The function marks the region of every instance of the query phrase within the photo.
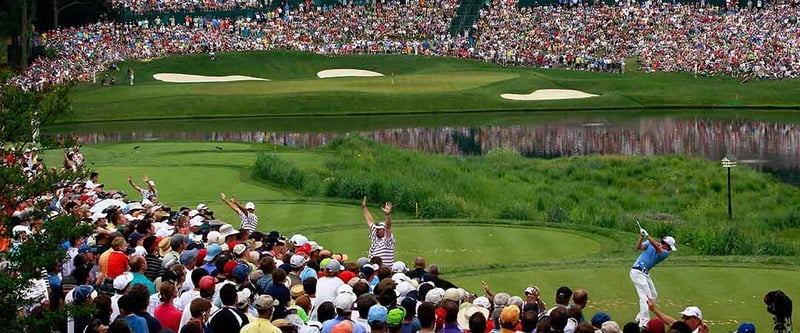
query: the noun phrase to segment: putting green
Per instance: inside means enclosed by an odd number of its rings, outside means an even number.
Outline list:
[[[467,72],[451,72],[446,75],[436,74],[412,74],[392,76],[361,78],[341,78],[326,80],[317,79],[313,80],[279,81],[268,82],[252,81],[247,81],[227,83],[200,84],[181,89],[184,94],[223,95],[280,94],[333,91],[346,91],[376,93],[423,93],[456,91],[476,88],[507,80],[517,79],[520,75],[491,71],[469,71]],[[164,87],[150,86],[143,90],[156,89],[163,89]]]
[[[444,270],[468,266],[496,264],[507,264],[517,262],[546,261],[581,257],[599,252],[601,248],[600,243],[592,239],[573,233],[551,229],[455,225],[451,226],[428,226],[422,225],[404,226],[399,221],[393,229],[396,239],[396,260],[405,261],[409,266],[417,255],[424,255],[428,264],[440,264]],[[369,244],[368,231],[365,224],[362,228],[310,234],[310,237],[320,242],[324,246],[344,252],[355,258],[367,255]]]
[[[800,271],[714,267],[660,267],[655,269],[652,276],[659,294],[658,305],[669,315],[680,318],[679,312],[688,306],[697,306],[703,311],[704,319],[708,324],[711,332],[735,331],[740,321],[754,322],[760,331],[771,331],[772,321],[762,300],[764,294],[770,290],[781,289],[791,296],[800,295],[800,285],[796,284],[800,277]],[[586,288],[590,295],[586,318],[598,311],[608,312],[621,326],[633,319],[638,311],[637,295],[629,277],[629,265],[621,264],[614,268],[572,267],[566,264],[564,269],[476,274],[472,276],[443,276],[459,286],[477,292],[481,290],[480,281],[485,280],[495,292],[504,291],[519,296],[527,285],[534,284],[546,291],[545,300],[550,307],[553,301],[553,293],[559,286],[568,286],[572,288]]]

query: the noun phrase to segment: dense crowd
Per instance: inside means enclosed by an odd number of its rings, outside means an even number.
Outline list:
[[[408,4],[392,3],[363,6],[339,6],[319,8],[309,4],[296,8],[280,7],[252,18],[231,18],[187,17],[185,22],[175,22],[174,17],[133,23],[106,22],[54,31],[43,35],[40,44],[58,50],[58,57],[38,58],[27,72],[12,79],[12,84],[32,88],[72,81],[95,81],[102,72],[125,59],[151,59],[173,54],[281,49],[289,49],[330,55],[360,53],[395,53],[466,57],[508,65],[617,72],[624,72],[626,59],[636,58],[645,71],[680,71],[703,75],[731,75],[744,79],[778,79],[795,77],[800,69],[798,7],[788,4],[756,9],[725,9],[718,7],[655,2],[629,6],[517,7],[515,1],[496,1],[481,11],[473,37],[450,36],[447,31],[458,4],[456,0],[442,0]]]
[[[367,256],[355,259],[297,233],[288,238],[277,231],[262,234],[255,203],[240,204],[235,196],[220,195],[221,201],[242,219],[238,227],[218,220],[205,203],[174,210],[160,200],[155,181],[145,177],[142,184],[127,178],[137,198],[106,189],[95,172],[88,179],[59,184],[46,194],[53,202],[43,214],[30,205],[36,198],[18,204],[13,214],[12,239],[0,241],[0,252],[15,251],[32,235],[42,232],[50,218],[60,215],[71,215],[94,229],[91,236],[70,238],[63,243],[66,260],[46,266],[47,275],[24,292],[36,305],[22,310],[24,315],[37,315],[73,304],[90,306],[96,310],[88,314],[74,314],[58,326],[61,332],[154,333],[158,332],[203,333],[215,332],[316,333],[413,333],[520,332],[535,333],[708,332],[701,309],[689,306],[676,319],[660,310],[652,300],[647,303],[655,318],[632,323],[619,317],[615,322],[606,312],[586,313],[589,291],[563,286],[554,291],[553,305],[533,284],[518,293],[495,292],[483,281],[480,296],[450,282],[439,273],[439,265],[427,263],[423,255],[415,258],[412,268],[395,258],[395,242],[391,227],[392,203],[383,205],[384,221],[377,222],[362,201],[362,210],[369,229],[370,245]],[[31,156],[4,160],[5,168],[23,168]],[[79,150],[65,152],[65,168],[70,169],[79,157]],[[755,326],[743,322],[738,333],[755,333]],[[675,249],[674,238],[668,245]]]
[[[114,0],[110,1],[112,8],[118,12],[125,13],[132,13],[141,14],[146,13],[177,12],[212,11],[251,8],[262,8],[271,6],[271,0],[166,0]]]

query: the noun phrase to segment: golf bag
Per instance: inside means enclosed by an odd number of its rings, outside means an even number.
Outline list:
[[[767,306],[767,311],[775,317],[773,317],[774,327],[774,333],[792,333],[792,322],[791,318],[792,314],[792,301],[782,290],[775,290],[767,293],[764,297],[764,301]]]

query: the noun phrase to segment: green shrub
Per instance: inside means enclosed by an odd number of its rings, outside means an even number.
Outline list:
[[[529,206],[524,203],[513,203],[503,208],[497,217],[502,219],[523,220],[531,220],[533,216],[532,210]]]
[[[366,195],[372,204],[392,201],[396,208],[424,218],[495,218],[581,224],[637,232],[635,221],[639,219],[654,236],[674,235],[681,244],[690,245],[705,254],[794,254],[800,247],[795,243],[766,241],[773,232],[790,228],[800,228],[800,189],[783,184],[768,176],[746,168],[736,168],[734,195],[734,226],[727,217],[726,173],[714,162],[681,156],[636,157],[600,156],[548,159],[525,158],[515,151],[503,148],[490,150],[485,156],[459,157],[408,151],[376,143],[358,136],[349,135],[336,139],[324,148],[329,153],[322,170],[300,170],[270,154],[259,155],[254,172],[259,177],[280,185],[293,188],[308,196],[318,195],[359,200]]]

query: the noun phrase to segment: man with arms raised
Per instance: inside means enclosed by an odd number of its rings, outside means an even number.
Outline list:
[[[631,267],[630,273],[630,277],[636,289],[639,298],[640,310],[635,319],[638,323],[640,327],[646,326],[650,318],[649,315],[648,300],[652,299],[653,303],[657,297],[657,292],[650,276],[650,271],[659,263],[667,258],[670,253],[668,250],[672,251],[676,250],[674,237],[668,236],[664,237],[661,242],[657,242],[650,236],[646,230],[640,228],[640,237],[636,245],[636,249],[642,252]]]
[[[391,267],[394,262],[394,256],[395,244],[391,228],[391,217],[392,203],[387,201],[382,209],[385,215],[385,221],[380,223],[376,223],[369,211],[366,204],[367,197],[365,196],[362,201],[362,210],[367,224],[370,229],[370,238],[371,242],[368,256],[369,258],[380,257],[384,266]]]

